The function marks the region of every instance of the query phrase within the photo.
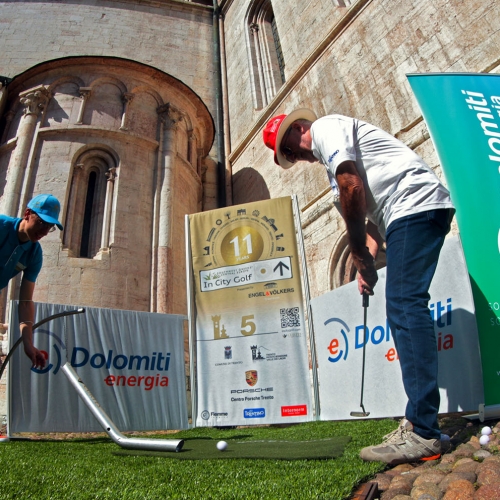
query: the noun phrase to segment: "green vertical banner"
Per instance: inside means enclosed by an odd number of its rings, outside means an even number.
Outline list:
[[[452,198],[457,210],[456,216],[470,278],[476,312],[482,363],[485,400],[485,405],[496,405],[500,403],[500,174],[500,75],[490,74],[420,74],[408,75],[409,82],[421,109],[442,166]]]

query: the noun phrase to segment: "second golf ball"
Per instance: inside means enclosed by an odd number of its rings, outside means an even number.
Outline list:
[[[220,441],[216,444],[218,450],[222,451],[226,450],[228,445],[227,444],[225,441]]]
[[[482,428],[481,433],[483,435],[490,435],[492,432],[491,428],[487,426],[486,426]]]
[[[479,440],[479,442],[481,445],[485,445],[489,443],[489,436],[485,435],[482,435]]]

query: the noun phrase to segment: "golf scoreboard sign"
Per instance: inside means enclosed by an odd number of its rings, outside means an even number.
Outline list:
[[[195,327],[196,367],[196,414],[192,416],[198,426],[215,426],[312,421],[311,388],[302,291],[291,197],[287,197],[210,211],[189,216],[189,227],[193,285],[196,310]]]

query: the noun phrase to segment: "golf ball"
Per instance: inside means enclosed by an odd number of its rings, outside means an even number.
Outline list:
[[[483,435],[489,436],[492,432],[491,428],[487,426],[486,426],[482,428],[481,433]]]
[[[227,449],[227,442],[223,441],[219,441],[216,446],[218,450],[223,451]]]
[[[487,435],[482,435],[479,440],[479,442],[481,445],[485,445],[489,443],[489,436]]]

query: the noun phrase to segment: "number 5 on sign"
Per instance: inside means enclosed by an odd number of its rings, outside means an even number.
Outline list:
[[[255,334],[256,328],[254,321],[250,321],[254,319],[254,315],[248,315],[242,317],[241,326],[241,333],[245,336],[251,336],[254,332]]]

